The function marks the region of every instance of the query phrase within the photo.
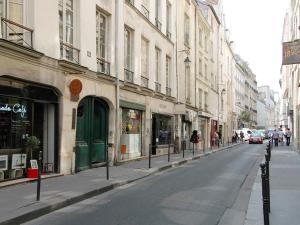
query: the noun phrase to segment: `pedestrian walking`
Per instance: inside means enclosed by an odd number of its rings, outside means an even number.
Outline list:
[[[279,138],[279,134],[276,129],[275,129],[272,135],[272,138],[275,144],[275,147],[279,146],[278,145]]]
[[[290,143],[290,139],[292,134],[289,128],[287,128],[286,135],[286,144],[288,147]]]
[[[280,128],[278,132],[279,136],[279,143],[280,141],[281,145],[285,145],[284,144],[283,142],[285,141],[283,141],[284,139],[284,134],[282,130]]]
[[[243,143],[244,135],[243,131],[240,131],[240,138]]]

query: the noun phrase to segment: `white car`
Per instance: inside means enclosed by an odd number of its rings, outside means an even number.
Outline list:
[[[250,136],[252,133],[252,131],[248,128],[243,128],[242,131],[244,134],[244,140],[247,141],[249,140]]]

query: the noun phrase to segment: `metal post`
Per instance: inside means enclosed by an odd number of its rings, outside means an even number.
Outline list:
[[[194,156],[194,141],[193,143],[193,158]]]
[[[150,142],[149,147],[149,158],[148,156],[149,162],[149,168],[151,168],[151,157],[152,151],[151,153],[152,149],[152,145]]]
[[[185,147],[185,141],[183,139],[182,144],[182,148],[183,154],[183,158],[185,158],[185,153],[184,155]]]
[[[109,161],[108,152],[108,148],[105,149],[107,149],[106,154],[106,177],[108,181],[109,179]]]
[[[205,137],[203,140],[203,152],[205,152]]]
[[[263,162],[261,165],[260,163],[261,171],[262,187],[263,206],[264,225],[269,225],[269,220],[268,205],[266,195],[266,183],[265,185],[266,177],[266,173],[265,168],[266,166]]]
[[[170,162],[170,142],[169,140],[168,149],[168,162]]]
[[[265,161],[266,169],[266,185],[265,183],[266,187],[266,195],[268,202],[268,211],[270,214],[270,184],[269,169],[269,156],[267,155],[265,155],[265,157],[266,163]]]
[[[268,156],[270,162],[271,156],[271,146],[269,145],[268,144],[266,149]]]
[[[37,187],[37,193],[36,200],[38,201],[40,200],[40,196],[41,180],[41,171],[42,167],[41,163],[42,159],[42,151],[39,151],[38,164],[38,172]]]

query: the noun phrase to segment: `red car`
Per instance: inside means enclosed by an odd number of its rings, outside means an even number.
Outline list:
[[[258,133],[252,133],[249,138],[249,144],[256,143],[263,144],[263,140],[262,136]]]

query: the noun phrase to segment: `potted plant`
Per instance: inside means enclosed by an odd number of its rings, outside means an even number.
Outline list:
[[[30,155],[30,160],[34,160],[33,159],[33,155],[34,151],[35,151],[39,148],[40,144],[40,140],[35,136],[30,136],[26,138],[25,146],[26,146],[27,151]],[[31,168],[31,161],[30,162],[30,167],[27,168],[27,178],[37,178],[38,174],[38,169],[37,167],[33,168]]]

